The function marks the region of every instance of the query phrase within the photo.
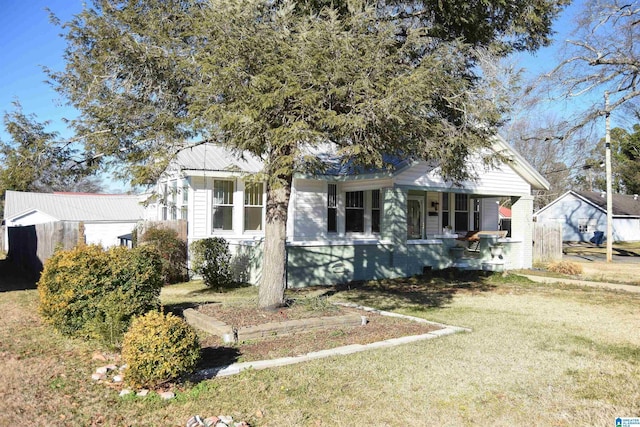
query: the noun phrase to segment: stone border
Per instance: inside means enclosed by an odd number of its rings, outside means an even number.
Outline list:
[[[201,380],[234,375],[248,369],[258,370],[301,363],[324,358],[352,354],[375,349],[379,349],[431,339],[463,332],[472,332],[470,328],[447,325],[412,316],[385,311],[350,303],[334,303],[342,306],[359,309],[368,312],[373,312],[385,316],[400,318],[441,327],[442,328],[425,334],[394,338],[367,344],[355,344],[308,353],[303,355],[266,360],[236,363],[229,365],[200,370],[194,375],[197,379]]]

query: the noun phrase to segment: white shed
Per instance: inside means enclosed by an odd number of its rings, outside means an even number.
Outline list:
[[[120,245],[119,236],[132,232],[138,221],[143,218],[143,208],[140,195],[116,195],[85,193],[50,193],[18,192],[8,190],[5,195],[5,209],[4,213],[5,225],[5,251],[8,251],[8,228],[60,221],[83,221],[85,228],[86,243],[91,244],[100,244],[105,247]]]

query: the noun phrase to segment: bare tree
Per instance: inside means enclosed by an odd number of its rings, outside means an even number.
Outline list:
[[[605,114],[603,96],[605,92],[609,93],[610,105],[609,110],[636,111],[640,97],[640,2],[629,0],[587,0],[577,18],[576,27],[563,52],[564,59],[548,76],[549,82],[559,88],[563,97],[568,98],[590,96],[589,107],[574,118],[572,125],[567,131],[571,132],[584,127]]]

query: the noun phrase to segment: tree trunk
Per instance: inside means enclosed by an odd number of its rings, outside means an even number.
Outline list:
[[[284,294],[286,283],[286,226],[288,214],[288,207],[291,190],[292,176],[283,178],[277,185],[269,183],[267,187],[266,217],[265,234],[261,281],[260,279],[258,304],[261,309],[273,310],[284,305]]]

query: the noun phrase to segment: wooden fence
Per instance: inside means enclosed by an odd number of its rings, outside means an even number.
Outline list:
[[[148,230],[152,228],[158,228],[171,229],[177,231],[178,238],[186,242],[188,234],[187,233],[187,220],[177,220],[155,221],[145,221],[139,222],[136,228],[137,234],[138,239]]]
[[[16,227],[8,227],[9,259],[15,264],[36,277],[42,269],[46,260],[59,248],[70,249],[76,246],[80,240],[84,241],[84,226],[83,222],[60,221],[28,226]]]
[[[558,223],[539,223],[535,222],[533,228],[533,262],[544,262],[560,260],[562,259],[563,248],[562,235],[562,224]]]

